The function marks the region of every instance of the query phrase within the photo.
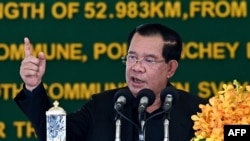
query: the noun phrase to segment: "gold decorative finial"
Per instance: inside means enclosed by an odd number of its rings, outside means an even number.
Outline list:
[[[54,107],[58,107],[59,103],[57,100],[55,102],[54,100],[54,104],[53,102]]]
[[[239,88],[239,84],[237,80],[234,80],[233,83],[236,87],[236,91],[238,95]]]

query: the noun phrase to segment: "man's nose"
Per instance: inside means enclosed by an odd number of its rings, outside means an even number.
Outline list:
[[[139,60],[136,60],[132,67],[132,70],[135,71],[140,72],[144,72],[145,71],[145,67],[144,66],[143,61]]]

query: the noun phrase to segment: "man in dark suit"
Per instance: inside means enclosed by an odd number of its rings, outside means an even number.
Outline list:
[[[126,64],[126,77],[127,87],[105,91],[99,94],[93,95],[90,100],[86,103],[77,111],[67,115],[67,129],[66,133],[67,141],[111,141],[116,139],[116,126],[115,122],[117,113],[114,109],[114,97],[117,91],[121,89],[126,89],[133,97],[132,102],[123,109],[123,113],[127,119],[121,117],[121,141],[135,141],[139,140],[139,132],[138,127],[142,126],[138,118],[138,112],[135,99],[139,91],[145,88],[154,91],[155,99],[152,104],[146,108],[145,117],[147,119],[151,117],[145,124],[145,141],[162,141],[166,135],[164,125],[163,125],[166,113],[162,112],[162,103],[160,96],[163,89],[167,87],[175,88],[170,84],[169,80],[175,73],[178,67],[178,63],[181,55],[182,47],[182,41],[177,32],[163,25],[155,23],[143,24],[135,28],[130,34],[128,38],[128,45],[129,47],[127,55],[122,59]],[[38,58],[32,56],[29,39],[25,37],[25,57],[21,64],[20,71],[21,77],[25,84],[22,90],[15,99],[16,103],[27,116],[32,123],[38,137],[42,141],[46,141],[46,119],[45,112],[52,106],[43,86],[42,79],[45,72],[46,61],[44,53],[39,53]],[[181,90],[176,90],[175,99],[174,103],[167,115],[169,120],[169,141],[188,141],[194,136],[193,123],[190,116],[199,111],[198,105],[205,102],[196,96]],[[131,120],[134,124],[128,121]],[[163,113],[158,115],[156,113]]]

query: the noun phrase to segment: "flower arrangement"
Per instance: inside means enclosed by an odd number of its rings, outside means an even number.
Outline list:
[[[209,99],[209,103],[205,105],[201,104],[200,103],[199,107],[201,110],[201,112],[191,116],[191,118],[194,122],[194,124],[193,128],[195,131],[195,137],[190,140],[193,141],[223,141],[224,139],[223,128],[224,130],[224,125],[231,124],[250,124],[250,86],[246,86],[245,88],[239,85],[239,83],[235,80],[234,79],[233,84],[228,85],[224,84],[223,87],[224,91],[220,91],[217,95]]]

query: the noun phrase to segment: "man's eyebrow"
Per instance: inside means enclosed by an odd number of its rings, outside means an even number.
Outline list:
[[[156,55],[152,54],[148,54],[144,56],[147,57],[158,58]]]
[[[149,57],[156,58],[160,58],[154,54],[146,54],[142,56],[145,57]],[[128,54],[131,54],[135,55],[138,54],[134,51],[129,51]]]
[[[136,54],[136,52],[134,51],[128,51],[128,54]]]

